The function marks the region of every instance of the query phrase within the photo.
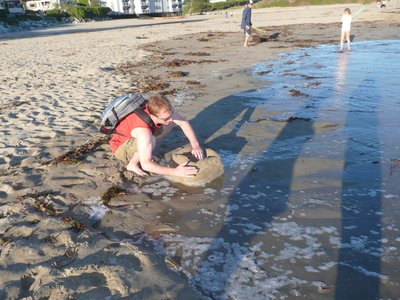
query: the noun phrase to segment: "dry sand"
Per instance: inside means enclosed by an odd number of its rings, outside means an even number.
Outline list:
[[[249,75],[252,65],[258,62],[276,58],[275,54],[325,43],[338,43],[341,13],[348,5],[354,13],[361,8],[360,4],[253,10],[253,23],[267,33],[261,32],[248,49],[242,47],[242,34],[239,29],[241,10],[232,11],[232,17],[225,18],[224,14],[203,15],[178,18],[117,20],[60,26],[38,31],[14,33],[0,36],[1,65],[0,134],[0,299],[34,298],[63,299],[125,298],[130,299],[177,299],[202,298],[189,287],[184,275],[175,272],[173,263],[166,261],[156,245],[144,233],[159,240],[163,232],[172,232],[179,229],[159,221],[159,216],[164,210],[163,202],[152,200],[151,195],[140,189],[141,183],[125,172],[120,164],[110,157],[105,137],[98,133],[99,117],[104,106],[116,96],[127,91],[139,91],[146,95],[157,91],[166,94],[181,113],[190,119],[215,101],[231,94],[257,87],[260,83]],[[373,4],[366,5],[354,19],[352,30],[355,40],[399,39],[399,9],[391,5],[384,11]],[[128,189],[128,195],[119,197],[120,203],[132,206],[134,210],[109,209],[100,222],[88,219],[97,205],[111,197],[106,191],[113,186]],[[200,139],[207,136],[198,131]]]

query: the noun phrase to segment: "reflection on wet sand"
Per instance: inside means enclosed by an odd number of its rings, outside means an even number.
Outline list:
[[[341,52],[340,54],[339,52],[336,70],[336,88],[337,92],[342,92],[345,87],[346,79],[346,73],[347,65],[349,60],[350,52],[346,52],[346,53]]]

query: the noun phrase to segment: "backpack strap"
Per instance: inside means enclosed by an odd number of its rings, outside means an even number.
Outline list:
[[[133,112],[137,115],[147,124],[149,125],[152,132],[154,132],[156,128],[156,127],[153,121],[148,114],[144,111],[144,107],[142,106],[140,107],[139,107]]]

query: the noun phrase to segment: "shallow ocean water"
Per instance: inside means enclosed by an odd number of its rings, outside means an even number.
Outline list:
[[[220,100],[196,116],[192,123],[195,128],[202,128],[202,138],[221,155],[225,170],[224,176],[206,187],[193,189],[177,188],[165,181],[150,183],[145,187],[146,192],[167,203],[169,208],[162,217],[162,221],[179,228],[176,233],[164,234],[157,249],[172,262],[171,267],[185,275],[192,286],[208,299],[400,299],[400,132],[398,119],[400,107],[400,41],[372,41],[352,44],[352,52],[337,53],[337,45],[326,45],[282,55],[282,60],[261,63],[254,68],[254,76],[265,79],[265,88],[240,93]],[[222,118],[210,118],[210,111],[217,110]]]

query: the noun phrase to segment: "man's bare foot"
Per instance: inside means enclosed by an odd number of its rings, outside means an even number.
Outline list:
[[[244,47],[248,48],[249,46],[245,44]]]
[[[137,165],[131,165],[131,164],[127,166],[127,170],[130,171],[131,171],[140,176],[147,176],[149,175],[145,172]]]

